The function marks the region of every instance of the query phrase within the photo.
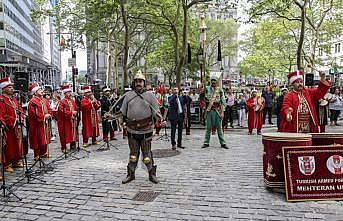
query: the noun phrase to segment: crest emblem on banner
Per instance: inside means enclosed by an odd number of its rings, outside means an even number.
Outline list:
[[[339,155],[334,155],[330,157],[329,157],[327,161],[327,167],[330,172],[334,174],[343,174],[343,157]]]
[[[298,157],[298,161],[299,169],[300,170],[302,174],[307,175],[312,175],[314,173],[315,169],[315,160],[314,156],[300,156],[302,157]]]

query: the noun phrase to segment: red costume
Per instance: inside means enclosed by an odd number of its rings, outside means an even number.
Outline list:
[[[255,128],[257,128],[257,133],[260,133],[262,128],[263,122],[263,110],[265,106],[265,102],[263,98],[259,96],[255,96],[257,97],[251,97],[247,100],[248,118],[248,124],[249,134],[252,134],[252,130]],[[260,107],[258,111],[255,110],[256,105],[259,105]]]
[[[28,105],[28,116],[29,134],[29,138],[30,148],[34,150],[34,157],[37,159],[39,156],[48,157],[48,151],[47,146],[51,141],[51,118],[47,119],[45,117],[46,114],[50,114],[52,116],[53,112],[47,100],[41,97],[33,96]],[[30,94],[32,95],[36,93],[40,88],[37,84],[33,83],[29,88]]]
[[[84,145],[88,143],[88,139],[92,136],[92,144],[96,143],[96,137],[100,135],[99,130],[99,122],[97,110],[100,109],[101,105],[100,101],[92,102],[91,98],[85,97],[81,100],[82,121],[82,125],[83,143]],[[86,93],[91,91],[91,87],[87,86],[82,88],[82,90]]]
[[[78,140],[77,120],[77,116],[72,113],[77,110],[77,106],[75,101],[71,98],[64,98],[59,102],[57,110],[57,119],[58,129],[61,145],[61,150],[64,151],[66,150],[66,144],[70,143],[71,147],[71,149],[75,149],[75,144]],[[63,92],[66,93],[71,92],[71,90],[70,85],[67,85],[63,87]]]
[[[320,82],[318,88],[312,89],[314,88],[305,88],[300,92],[292,91],[287,94],[284,99],[283,104],[281,111],[281,115],[280,132],[290,132],[294,133],[303,132],[299,128],[299,120],[298,116],[300,112],[301,107],[300,103],[302,103],[304,108],[308,110],[309,114],[310,121],[306,120],[309,122],[309,131],[307,132],[315,133],[319,132],[318,121],[317,117],[314,103],[320,99],[323,98],[331,86],[331,84],[327,82]],[[292,108],[293,112],[292,115],[292,119],[289,123],[286,118],[289,108]]]
[[[10,97],[4,94],[5,95],[0,95],[0,119],[4,125],[5,136],[6,138],[4,149],[5,147],[4,156],[4,166],[11,166],[13,163],[15,167],[17,163],[20,163],[20,161],[23,157],[24,153],[23,148],[22,135],[20,126],[19,121],[19,116],[16,112],[16,110],[21,113],[21,122],[24,122],[24,113],[22,108],[19,103],[15,97]],[[8,86],[13,85],[7,77],[0,80],[0,88],[3,89]]]

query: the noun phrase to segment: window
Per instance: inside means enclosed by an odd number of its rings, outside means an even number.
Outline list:
[[[323,49],[321,48],[319,48],[319,56],[322,56],[323,54]]]
[[[336,45],[335,43],[335,53],[340,53],[341,51],[341,43],[337,43]]]

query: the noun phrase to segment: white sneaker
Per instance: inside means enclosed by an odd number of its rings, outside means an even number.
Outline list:
[[[53,135],[51,138],[51,141],[55,141],[56,139],[55,135],[54,137]]]

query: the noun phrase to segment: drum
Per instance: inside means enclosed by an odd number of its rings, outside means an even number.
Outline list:
[[[257,100],[257,102],[255,108],[254,107],[255,112],[259,112],[261,109],[263,105],[264,99],[261,97],[260,96]]]
[[[343,133],[311,133],[312,137],[312,144],[313,146],[328,145],[334,145],[336,144],[343,145]]]
[[[312,143],[311,136],[310,134],[292,133],[266,133],[262,135],[263,151],[263,173],[265,186],[276,192],[284,192],[285,182],[283,165],[282,146],[310,146]]]

